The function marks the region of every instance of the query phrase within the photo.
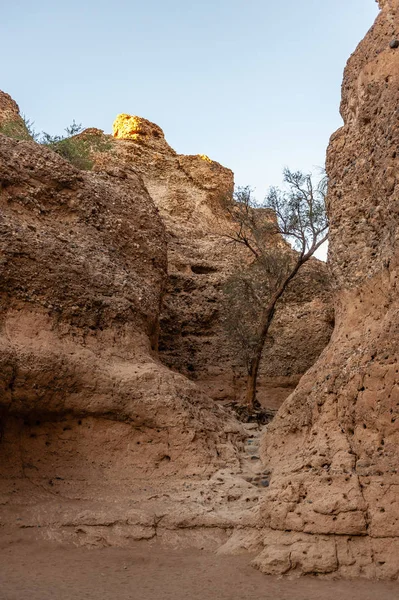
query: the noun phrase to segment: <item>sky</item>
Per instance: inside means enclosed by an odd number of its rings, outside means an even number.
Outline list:
[[[236,184],[253,186],[257,198],[262,199],[270,185],[280,185],[282,168],[287,166],[293,170],[311,171],[324,164],[329,137],[342,123],[339,113],[340,91],[343,71],[346,61],[373,22],[378,10],[375,0],[201,0],[63,0],[16,0],[2,4],[0,25],[0,88],[11,94],[38,131],[60,133],[74,120],[86,127],[97,127],[111,133],[113,121],[118,113],[137,114],[162,126],[169,143],[177,152],[187,154],[206,154],[234,171]]]

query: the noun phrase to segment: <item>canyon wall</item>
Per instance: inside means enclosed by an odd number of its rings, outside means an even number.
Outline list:
[[[233,224],[224,207],[226,197],[231,197],[233,190],[233,172],[204,155],[179,155],[166,142],[163,131],[156,125],[142,118],[123,114],[118,116],[114,124],[115,150],[115,162],[119,165],[129,165],[141,175],[165,222],[168,242],[168,277],[160,324],[160,357],[166,365],[195,381],[208,395],[220,401],[241,399],[245,384],[245,370],[237,350],[223,325],[224,312],[229,310],[223,291],[223,285],[232,274],[251,261],[251,254],[244,248],[232,245],[226,234],[232,233]],[[313,259],[304,269],[292,286],[276,316],[264,352],[260,372],[258,399],[268,408],[276,409],[295,387],[303,374],[315,361],[328,342],[332,331],[333,314],[327,269],[324,263]]]
[[[182,156],[169,147],[159,126],[140,118],[122,114],[115,122],[113,138],[93,128],[81,133],[70,143],[99,140],[107,143],[90,145],[94,167],[92,171],[79,170],[51,149],[30,140],[14,100],[0,92],[0,524],[3,533],[35,528],[36,534],[87,545],[128,544],[133,540],[152,539],[217,548],[226,543],[230,550],[259,548],[257,508],[264,476],[242,440],[252,434],[214,399],[239,399],[243,380],[235,349],[222,327],[224,304],[222,287],[228,277],[251,257],[227,243],[224,234],[234,226],[222,206],[233,190],[233,173],[205,156]],[[278,311],[262,367],[261,389],[269,407],[277,407],[327,344],[333,323],[326,265],[313,259],[289,291],[282,311]]]
[[[125,165],[123,172],[111,166],[97,173],[80,171],[48,148],[30,141],[18,141],[0,134],[0,524],[11,523],[16,512],[21,521],[23,507],[50,503],[97,502],[100,497],[104,514],[107,498],[113,507],[116,493],[120,503],[131,496],[132,481],[136,490],[150,479],[188,474],[206,476],[222,465],[237,465],[236,443],[241,438],[239,425],[189,380],[161,364],[156,355],[160,306],[167,279],[166,237],[163,222],[139,175]],[[0,117],[18,116],[18,106],[5,94],[0,93]],[[45,523],[47,510],[36,508],[36,516],[40,512]]]
[[[328,208],[331,228],[329,257],[335,291],[335,327],[331,342],[318,361],[303,378],[297,389],[284,404],[263,438],[262,459],[272,473],[270,485],[262,501],[261,524],[264,528],[264,551],[254,562],[265,573],[334,574],[347,577],[399,578],[399,358],[398,354],[399,324],[398,286],[399,186],[398,176],[399,144],[399,0],[387,0],[380,3],[381,11],[375,24],[349,60],[344,74],[341,109],[344,125],[331,138],[327,159],[329,182]]]

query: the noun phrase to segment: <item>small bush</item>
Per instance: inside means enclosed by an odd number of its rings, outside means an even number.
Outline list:
[[[39,143],[48,147],[70,162],[76,167],[83,170],[91,170],[94,165],[92,157],[93,152],[103,152],[111,150],[111,142],[105,138],[102,134],[94,134],[80,135],[83,129],[81,125],[73,121],[71,125],[65,129],[67,136],[52,136],[44,131]]]
[[[86,170],[91,170],[93,167],[93,161],[90,155],[90,148],[86,140],[71,138],[64,138],[56,139],[52,138],[51,140],[43,142],[43,145],[45,145],[58,154],[67,160],[79,169]]]
[[[49,148],[67,160],[77,168],[83,170],[91,170],[94,165],[92,154],[96,152],[102,152],[109,151],[112,146],[111,142],[101,134],[93,133],[81,136],[83,130],[82,125],[73,121],[71,125],[65,129],[66,135],[62,136],[57,135],[53,136],[45,132],[39,134],[34,130],[33,123],[24,117],[19,121],[11,121],[0,124],[0,133],[14,139],[25,141],[34,141]]]
[[[24,141],[39,141],[39,137],[40,137],[34,129],[34,123],[32,122],[23,115],[21,119],[16,121],[11,121],[5,122],[0,124],[0,133],[7,136],[17,140]]]

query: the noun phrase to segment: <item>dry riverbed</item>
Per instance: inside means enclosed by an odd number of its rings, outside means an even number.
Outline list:
[[[307,578],[296,580],[280,579],[263,575],[249,566],[247,557],[227,557],[194,550],[171,550],[140,543],[128,549],[109,547],[96,549],[78,548],[35,541],[20,540],[0,543],[0,600],[237,600],[338,600],[394,600],[399,598],[399,584],[391,583],[360,581],[330,581]]]

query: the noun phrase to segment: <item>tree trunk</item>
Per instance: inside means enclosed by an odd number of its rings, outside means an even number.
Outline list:
[[[259,334],[253,357],[251,360],[248,371],[246,395],[246,403],[249,409],[253,410],[255,406],[257,386],[258,373],[264,347],[268,332],[273,319],[276,305],[278,301],[283,294],[288,285],[295,276],[300,268],[310,257],[308,254],[298,260],[290,273],[273,295],[270,301],[262,313]]]

